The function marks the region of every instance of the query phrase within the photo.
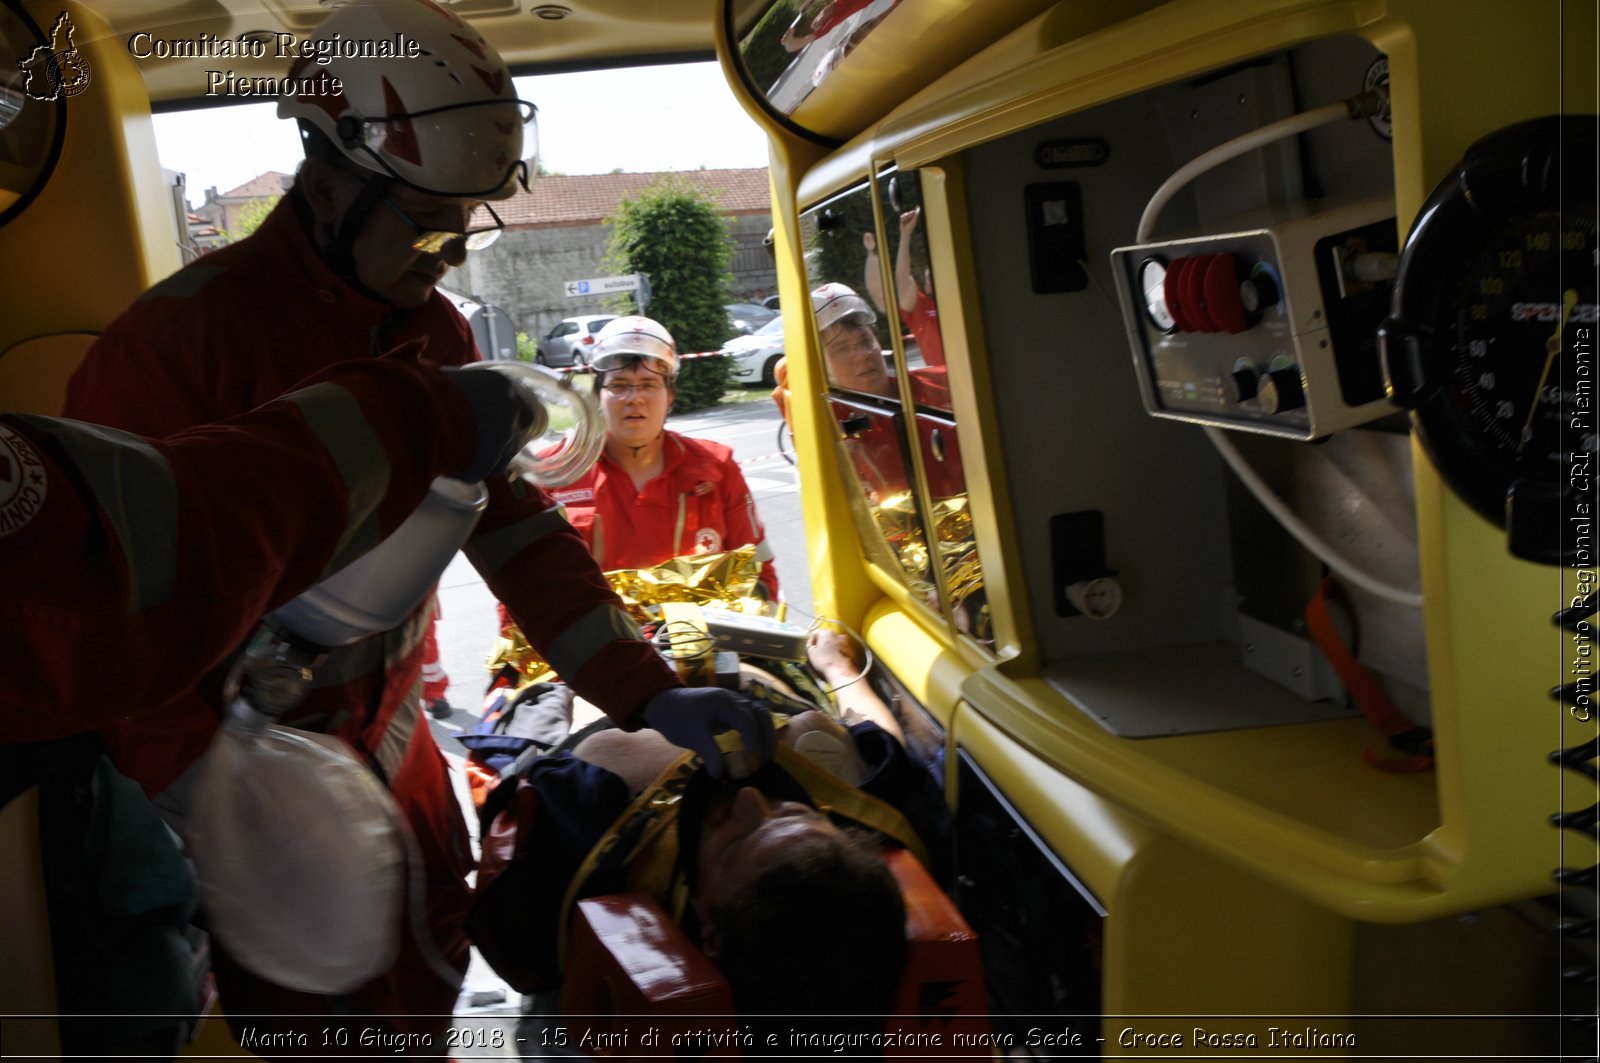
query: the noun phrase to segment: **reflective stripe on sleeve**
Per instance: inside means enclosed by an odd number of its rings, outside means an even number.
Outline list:
[[[20,415],[16,418],[49,437],[72,462],[111,525],[125,559],[128,575],[128,611],[130,615],[160,606],[174,598],[177,567],[178,529],[177,490],[166,458],[142,438],[116,429],[65,419]]]
[[[775,554],[769,542],[765,537],[764,528],[757,514],[753,497],[748,491],[744,497],[749,523],[754,533],[760,537],[760,541],[756,543],[755,561],[759,564],[764,564],[775,559]]]
[[[316,384],[285,397],[297,406],[338,469],[347,493],[346,522],[339,546],[323,574],[339,570],[378,544],[382,536],[375,514],[389,487],[389,465],[386,451],[372,429],[358,401],[349,391],[334,384]]]
[[[414,652],[424,637],[433,618],[432,609],[421,609],[415,611],[398,627],[331,650],[323,663],[317,667],[311,687],[317,689],[341,686],[383,670],[394,670]],[[302,723],[295,724],[308,729],[318,729]]]
[[[556,672],[570,682],[594,656],[608,643],[620,639],[635,640],[639,638],[638,628],[625,611],[618,606],[608,604],[597,607],[581,618],[555,639],[546,655],[546,659]]]
[[[370,765],[376,768],[386,788],[391,788],[399,774],[413,736],[423,720],[423,682],[420,676],[395,711],[376,747],[370,751]]]
[[[555,506],[495,531],[475,535],[464,549],[480,573],[486,575],[497,572],[525,548],[543,536],[569,526],[562,507]]]

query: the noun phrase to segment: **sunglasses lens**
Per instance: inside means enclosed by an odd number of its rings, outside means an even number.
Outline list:
[[[429,231],[421,234],[414,240],[412,246],[414,250],[429,254],[440,254],[452,240],[458,238],[460,234],[437,231]]]

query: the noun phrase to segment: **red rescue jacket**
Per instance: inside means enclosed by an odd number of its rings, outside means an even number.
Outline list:
[[[28,665],[0,670],[0,743],[48,740],[86,731],[180,697],[252,631],[257,618],[307,588],[362,547],[393,530],[418,504],[432,479],[471,460],[471,439],[443,429],[471,415],[455,385],[414,365],[370,361],[341,365],[293,396],[231,420],[183,432],[162,442],[65,419],[22,415],[0,416],[0,641],[10,658]],[[372,432],[362,441],[384,455],[387,465],[345,466],[326,441],[360,428],[335,421],[353,400]],[[261,469],[260,480],[240,477],[241,466]]]
[[[69,384],[67,414],[156,437],[234,415],[276,397],[331,363],[361,357],[455,366],[477,359],[467,322],[438,292],[421,308],[401,311],[363,295],[326,266],[309,239],[296,195],[290,194],[249,238],[206,255],[154,287],[107,328]],[[657,653],[642,641],[577,535],[545,493],[495,476],[489,484],[490,503],[465,553],[532,642],[581,696],[627,722],[651,696],[678,683]],[[468,946],[460,927],[471,896],[463,878],[471,868],[468,837],[445,766],[420,706],[422,640],[433,607],[430,598],[400,627],[337,650],[318,672],[314,688],[289,723],[342,736],[386,780],[417,838],[426,867],[427,909],[438,949],[464,971]],[[153,794],[169,791],[161,804],[182,807],[188,770],[205,750],[217,725],[222,675],[214,671],[200,685],[156,712],[124,720],[103,732],[118,767]],[[394,970],[345,999],[343,1006],[369,1014],[448,1016],[456,991],[434,975],[407,934]],[[317,1000],[280,992],[253,998],[236,982],[229,1011],[321,1010]],[[266,493],[274,481],[271,461],[242,462],[236,476]],[[341,450],[341,464],[377,461],[376,453]],[[179,565],[220,563],[217,559],[179,557]],[[170,646],[168,654],[194,653],[193,647]]]
[[[677,556],[712,553],[755,544],[761,567],[760,579],[772,600],[777,598],[778,583],[771,553],[752,496],[730,448],[722,444],[666,431],[664,435],[665,468],[638,491],[627,473],[604,455],[582,479],[551,494],[566,507],[568,519],[584,538],[602,570],[647,568]]]

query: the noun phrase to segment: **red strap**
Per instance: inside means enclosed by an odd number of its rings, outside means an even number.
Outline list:
[[[1309,633],[1366,719],[1397,747],[1410,753],[1404,757],[1381,757],[1369,747],[1364,754],[1365,763],[1377,769],[1395,772],[1412,772],[1428,770],[1433,764],[1431,732],[1414,724],[1401,714],[1378,681],[1362,667],[1340,637],[1332,622],[1326,599],[1338,589],[1331,577],[1324,577],[1306,606],[1305,619]]]

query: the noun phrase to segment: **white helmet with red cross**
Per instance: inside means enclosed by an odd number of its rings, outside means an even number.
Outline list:
[[[678,362],[674,340],[668,330],[653,319],[638,315],[630,315],[617,318],[607,323],[596,336],[596,342],[589,360],[592,367],[599,373],[619,368],[632,358],[640,358],[657,364],[649,367],[670,378],[676,375]]]
[[[302,42],[278,103],[278,117],[297,119],[320,130],[354,165],[432,195],[497,200],[514,194],[519,183],[525,188],[537,169],[537,112],[531,103],[516,98],[511,73],[494,48],[467,21],[431,0],[352,0],[329,15],[311,37]],[[300,91],[321,79],[341,85],[337,94]]]
[[[847,285],[836,282],[828,282],[811,291],[811,299],[819,333],[826,331],[833,324],[843,321],[854,324],[871,325],[876,321],[876,314],[868,302]]]

